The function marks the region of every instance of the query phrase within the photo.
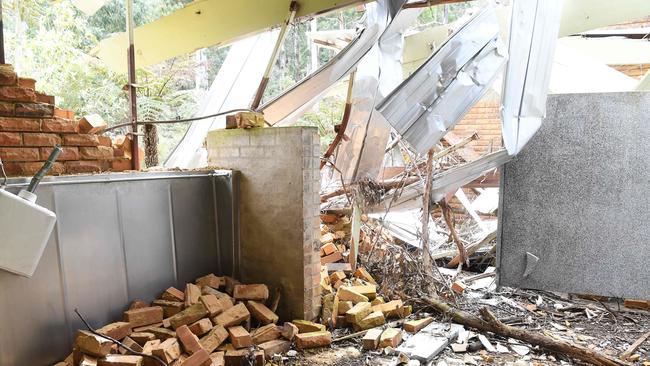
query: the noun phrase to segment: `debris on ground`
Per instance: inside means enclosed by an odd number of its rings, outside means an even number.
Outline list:
[[[325,246],[332,244],[341,257],[334,262],[324,261],[322,275],[323,303],[321,323],[333,332],[332,348],[313,353],[302,353],[293,364],[362,365],[559,365],[579,364],[626,365],[629,361],[650,366],[650,344],[642,348],[649,337],[650,315],[647,301],[624,300],[497,287],[494,246],[496,238],[495,230],[480,230],[469,216],[455,226],[469,256],[469,263],[459,267],[458,254],[451,235],[431,252],[436,266],[430,272],[422,269],[422,250],[392,235],[379,219],[364,217],[359,245],[359,262],[355,269],[347,263],[351,246],[350,217],[346,211],[325,212],[321,217],[322,258],[328,257]],[[458,314],[490,326],[479,328],[458,318]],[[358,350],[360,355],[343,360],[340,350]],[[445,227],[443,216],[437,216],[436,228]],[[450,308],[442,309],[435,304],[444,304]]]
[[[77,330],[72,353],[56,366],[154,366],[265,365],[267,360],[284,358],[294,346],[299,349],[327,346],[331,343],[331,335],[323,325],[300,320],[278,326],[278,318],[273,309],[275,301],[270,297],[268,287],[263,284],[243,284],[231,277],[219,277],[213,274],[208,274],[185,286],[184,291],[170,286],[152,304],[136,299],[124,313],[122,320],[104,326],[95,330],[88,323],[88,329]],[[78,313],[84,322],[83,315]]]

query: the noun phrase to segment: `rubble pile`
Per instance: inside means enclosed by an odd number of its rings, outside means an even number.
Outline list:
[[[301,320],[297,320],[279,325],[273,304],[278,302],[269,297],[269,288],[263,284],[243,284],[232,278],[208,274],[185,286],[184,292],[172,286],[162,292],[159,298],[150,303],[136,299],[124,313],[122,321],[109,324],[95,330],[78,330],[74,342],[73,351],[66,359],[54,366],[221,366],[228,365],[264,365],[269,358],[277,357],[295,347],[301,349],[326,346],[331,343],[331,335],[323,325]]]
[[[322,222],[320,228],[321,235],[320,239],[321,243],[320,254],[322,265],[327,265],[328,263],[347,262],[349,251],[349,247],[348,243],[351,231],[351,222],[349,216],[343,216],[339,218],[337,215],[329,214],[325,214],[320,216]]]
[[[357,359],[346,364],[401,365],[437,365],[500,364],[530,366],[575,364],[576,359],[593,364],[622,365],[632,362],[650,366],[650,350],[641,346],[650,336],[642,327],[650,325],[650,319],[646,311],[650,302],[588,297],[564,294],[554,295],[540,291],[497,288],[494,261],[495,231],[481,231],[469,225],[457,227],[469,255],[469,265],[460,266],[457,250],[451,245],[439,246],[432,254],[434,267],[427,271],[423,267],[421,250],[395,237],[378,220],[363,217],[360,233],[357,269],[351,265],[351,219],[346,213],[328,213],[321,215],[322,303],[321,321],[323,329],[331,329],[333,350],[317,357],[304,354],[303,364],[326,365],[328,353],[334,363],[342,357]],[[612,325],[626,334],[615,336],[611,333]],[[335,262],[325,259],[337,253]]]

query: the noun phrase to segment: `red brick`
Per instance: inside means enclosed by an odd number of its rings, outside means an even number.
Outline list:
[[[310,348],[322,347],[330,345],[332,340],[331,333],[326,331],[319,331],[315,332],[303,333],[296,335],[296,346],[299,350]]]
[[[0,146],[20,146],[22,142],[21,134],[16,132],[0,132]]]
[[[99,145],[101,146],[112,147],[112,141],[110,137],[109,136],[99,135],[98,134]]]
[[[228,328],[229,335],[231,343],[234,347],[238,349],[250,347],[253,345],[252,337],[246,329],[241,326],[236,326]]]
[[[202,349],[201,344],[200,346],[198,337],[191,332],[187,325],[182,326],[177,328],[176,331],[177,336],[185,351],[186,352],[191,355],[197,352]]]
[[[6,173],[11,176],[33,176],[43,166],[44,162],[4,162]],[[49,175],[60,175],[64,173],[65,169],[63,163],[55,162],[52,167],[48,174]]]
[[[269,292],[267,286],[263,284],[250,284],[246,285],[234,285],[234,293],[233,297],[238,300],[242,300],[265,301],[269,296]]]
[[[96,135],[80,134],[70,134],[68,135],[64,135],[64,145],[71,146],[99,146],[99,141]]]
[[[3,161],[26,161],[24,162],[33,161],[39,161],[40,157],[38,148],[27,148],[9,147],[4,148],[0,148],[0,155]]]
[[[75,115],[73,111],[59,108],[55,106],[54,112],[54,116],[57,117],[66,119],[70,120],[74,120],[75,119]]]
[[[90,134],[95,134],[99,133],[107,128],[107,124],[101,116],[97,114],[90,114],[92,115],[87,115],[80,119],[79,124],[81,133]]]
[[[14,108],[14,103],[0,102],[0,116],[14,116],[15,106]]]
[[[56,161],[65,161],[80,160],[79,151],[77,147],[62,147],[62,151],[58,157]],[[53,149],[54,148],[44,147],[40,149],[40,156],[41,160],[47,160]]]
[[[0,66],[0,85],[6,86],[9,85],[16,85],[17,83],[17,76],[13,69],[12,65],[7,64],[3,64],[1,65]]]
[[[72,133],[76,133],[79,131],[78,126],[78,122],[70,120],[59,118],[55,118],[51,119],[44,119],[41,124],[41,131],[46,132]]]
[[[195,322],[188,326],[188,327],[192,333],[198,336],[202,336],[207,333],[212,329],[212,324],[211,320],[207,318],[204,318],[200,320]]]
[[[35,79],[29,78],[25,78],[19,77],[18,80],[18,86],[25,88],[34,89],[35,89],[36,81]]]
[[[116,322],[104,326],[104,327],[97,329],[98,333],[105,335],[118,340],[122,340],[128,336],[131,335],[132,331],[131,324],[127,322]]]
[[[53,105],[55,105],[55,97],[53,96],[42,93],[36,92],[36,99],[38,102]]]
[[[9,86],[0,87],[0,100],[7,101],[13,101],[32,102],[36,100],[36,96],[34,90],[29,88]]]
[[[213,365],[209,354],[205,350],[201,349],[183,361],[179,366],[208,366]]]
[[[95,147],[79,147],[80,156],[82,160],[98,160],[113,159],[113,149],[110,147],[100,146]]]
[[[22,117],[53,117],[53,106],[51,105],[40,103],[16,103],[15,108],[14,115]]]
[[[163,300],[173,301],[177,301],[181,302],[184,301],[185,296],[184,292],[183,292],[179,290],[174,287],[171,287],[166,290],[165,290],[161,296]]]
[[[113,147],[114,151],[114,157],[125,157],[125,154],[123,149]],[[129,159],[128,157],[127,159]]]
[[[111,170],[115,172],[118,172],[132,169],[131,161],[130,159],[122,158],[116,158],[118,159],[113,159],[111,162]]]
[[[58,135],[54,134],[40,133],[23,133],[23,142],[24,146],[47,146],[47,147],[56,145],[61,143],[61,139]]]
[[[64,163],[65,169],[67,173],[71,174],[88,173],[99,172],[107,170],[107,162],[97,161],[92,161],[89,160],[85,161],[69,161]]]
[[[155,324],[162,321],[163,317],[163,309],[158,306],[152,306],[154,307],[149,307],[130,310],[124,312],[124,321],[130,323],[132,328],[137,327],[153,324]]]
[[[0,131],[39,131],[41,126],[40,121],[35,119],[16,118],[12,118],[2,117],[0,120]]]

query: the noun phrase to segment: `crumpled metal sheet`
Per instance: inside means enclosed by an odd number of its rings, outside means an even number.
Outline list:
[[[204,98],[196,116],[203,116],[246,106],[252,98],[263,75],[267,62],[279,33],[275,30],[246,38],[237,42],[232,45],[224,62],[210,88]],[[204,147],[205,138],[210,130],[225,128],[225,115],[209,119],[197,121],[192,123],[179,143],[164,163],[164,167],[194,168],[207,166],[207,152]]]
[[[524,147],[540,127],[545,114],[546,101],[555,52],[555,47],[559,30],[563,6],[563,0],[538,0],[526,1],[516,0],[513,5],[510,29],[509,49],[510,59],[506,68],[503,86],[501,115],[502,119],[504,144],[509,154],[515,155]]]
[[[359,63],[356,74],[349,122],[346,131],[347,141],[343,141],[339,146],[335,163],[346,183],[364,178],[376,179],[379,174],[390,132],[390,126],[383,116],[375,110],[376,103],[400,84],[402,77],[401,59],[403,44],[403,31],[419,16],[419,10],[412,9],[404,10],[400,7],[406,2],[401,0],[381,1],[367,6],[367,21],[382,24],[386,27],[377,44]]]
[[[444,198],[447,194],[455,192],[460,188],[494,169],[499,167],[512,159],[505,149],[496,152],[484,155],[474,161],[454,167],[433,176],[431,193],[430,195],[432,202],[438,202]],[[396,199],[393,201],[395,193],[387,194],[380,203],[368,209],[368,213],[379,213],[386,212],[389,206],[391,211],[396,211],[416,209],[421,209],[422,205],[422,194],[424,190],[424,181],[418,181],[403,188]]]
[[[507,58],[507,53],[499,37],[499,26],[496,12],[493,7],[487,7],[475,16],[447,40],[430,58],[376,107],[387,120],[412,146],[417,152],[424,154],[438,142],[486,92],[498,74]]]
[[[439,174],[433,176],[432,187],[430,194],[431,200],[438,203],[447,194],[455,191],[479,177],[488,171],[497,168],[513,158],[508,154],[506,150],[500,150],[496,152],[484,155],[478,159],[462,165],[451,168]]]
[[[273,125],[288,125],[292,123],[310,109],[314,101],[319,100],[327,91],[331,87],[350,73],[373,46],[378,39],[383,28],[377,23],[367,25],[347,47],[342,50],[333,58],[317,70],[280,95],[266,103],[260,108],[265,117],[266,121]]]

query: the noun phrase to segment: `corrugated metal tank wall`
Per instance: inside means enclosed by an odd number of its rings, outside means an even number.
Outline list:
[[[49,178],[38,188],[39,204],[57,213],[57,223],[33,278],[25,278],[0,270],[0,366],[35,365],[51,365],[70,353],[75,329],[84,328],[74,312],[75,307],[96,327],[121,319],[122,312],[133,299],[153,300],[164,289],[173,285],[183,288],[185,283],[207,273],[238,275],[237,189],[238,183],[237,175],[230,171],[190,172],[119,174]],[[26,182],[13,179],[8,190],[15,192]]]

